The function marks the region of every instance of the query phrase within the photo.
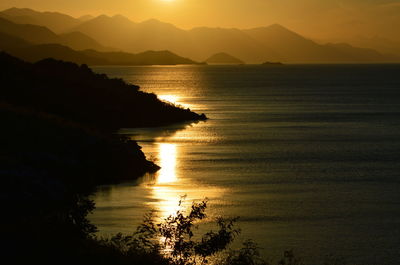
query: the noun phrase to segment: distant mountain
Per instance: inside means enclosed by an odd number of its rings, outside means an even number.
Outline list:
[[[264,54],[264,56],[268,56],[268,60],[275,61],[284,61],[288,62],[292,61],[297,62],[378,62],[389,61],[391,58],[371,49],[367,49],[354,47],[348,44],[331,44],[321,45],[294,32],[289,30],[282,26],[277,24],[267,27],[244,30],[244,32],[259,42],[265,47],[272,51],[276,51],[275,54]]]
[[[148,50],[169,50],[173,52],[198,61],[203,61],[211,55],[216,53],[222,50],[232,54],[240,53],[252,60],[256,60],[259,56],[260,47],[248,36],[239,30],[235,29],[229,30],[221,29],[199,28],[187,31],[178,28],[171,24],[161,22],[154,19],[149,20],[139,23],[135,23],[122,16],[117,16],[111,17],[103,15],[81,24],[72,30],[79,31],[97,40],[107,46],[116,47],[122,50],[136,53]]]
[[[61,38],[60,43],[76,50],[93,49],[100,51],[110,51],[111,49],[112,48],[107,48],[102,45],[92,38],[80,32],[69,32],[71,33],[67,33],[59,35]]]
[[[375,50],[366,48],[357,48],[350,45],[346,43],[329,43],[323,46],[327,48],[328,48],[338,53],[342,54],[343,59],[344,58],[348,58],[351,60],[359,62],[380,61],[385,56],[383,55],[379,52]]]
[[[54,58],[60,60],[75,62],[79,64],[100,65],[165,65],[188,64],[196,64],[198,63],[189,59],[181,57],[168,51],[149,51],[137,54],[133,54],[121,52],[102,52],[91,50],[77,51],[65,46],[58,44],[33,44],[20,38],[0,32],[0,50],[5,51],[15,56],[30,62],[35,62],[47,58]]]
[[[0,32],[21,38],[27,41],[34,43],[57,43],[61,41],[61,38],[56,34],[45,27],[33,25],[25,24],[17,24],[3,18],[0,18]]]
[[[209,64],[243,64],[244,62],[239,59],[228,54],[221,52],[223,53],[218,53],[213,55],[205,61]]]
[[[61,33],[74,27],[83,22],[80,20],[64,14],[56,12],[39,12],[31,9],[25,8],[11,8],[0,12],[0,15],[16,23],[21,24],[30,24],[44,26],[57,33]]]
[[[353,38],[355,39],[349,41],[353,44],[360,47],[364,47],[377,50],[378,51],[385,53],[394,54],[398,56],[400,56],[400,41],[397,41],[390,39],[378,36],[374,36],[376,37],[367,38],[363,37]]]
[[[16,20],[21,17],[34,16],[41,17],[40,22],[31,21],[33,23],[40,24],[50,23],[51,19],[46,20],[42,17],[57,17],[60,21],[65,20],[64,28],[71,27],[68,31],[71,34],[58,36],[61,40],[50,42],[48,40],[56,37],[34,29],[43,35],[37,34],[14,34],[14,30],[4,31],[5,33],[16,36],[37,44],[50,43],[57,43],[70,46],[75,49],[92,49],[102,51],[107,51],[107,47],[114,47],[119,50],[131,53],[139,53],[148,50],[168,50],[176,54],[198,61],[203,61],[211,55],[222,51],[237,56],[247,63],[261,63],[267,61],[276,61],[288,63],[324,63],[363,62],[389,62],[400,61],[400,57],[383,54],[374,50],[355,47],[347,44],[320,44],[304,37],[278,24],[269,26],[243,30],[237,29],[213,28],[200,27],[189,30],[182,30],[171,24],[152,19],[140,23],[136,23],[121,15],[111,16],[102,15],[94,18],[87,16],[77,19],[58,13],[38,12],[32,10],[18,9],[14,8],[1,12],[2,16]]]
[[[174,53],[180,54],[186,54],[186,57],[201,59],[193,56],[193,48],[199,44],[193,45],[194,43],[188,36],[186,31],[179,29],[172,25],[155,20],[150,20],[139,23],[134,23],[127,18],[119,15],[111,17],[102,15],[85,22],[74,28],[72,30],[81,32],[91,37],[106,46],[115,47],[121,50],[133,53],[143,52],[149,50],[169,50]]]
[[[239,57],[248,62],[255,62],[260,60],[260,54],[264,53],[264,48],[257,42],[242,31],[237,29],[211,28],[204,27],[200,28],[195,28],[187,32],[194,45],[198,49],[193,53],[203,60],[214,54],[218,53],[222,51]]]
[[[90,15],[84,15],[78,18],[78,20],[81,20],[79,21],[84,22],[90,20],[94,18],[94,16]]]
[[[91,37],[106,46],[115,47],[127,51],[132,51],[132,49],[126,49],[128,46],[129,39],[133,37],[134,31],[136,24],[129,20],[121,16],[110,17],[105,15],[101,15],[90,20],[84,22],[80,24],[72,29],[73,31],[80,32]],[[112,45],[117,44],[116,47]]]
[[[81,52],[87,56],[95,58],[100,58],[106,61],[110,64],[117,65],[166,65],[189,64],[199,64],[191,59],[181,57],[169,51],[148,51],[136,54],[127,53],[123,52],[99,52],[92,50],[86,50]]]
[[[171,24],[161,22],[157,20],[150,20],[140,23],[135,23],[122,16],[111,17],[102,15],[79,25],[72,30],[79,31],[108,46],[135,53],[147,50],[169,50],[173,52],[198,61],[203,61],[211,55],[223,51],[229,54],[234,54],[249,63],[260,63],[266,61],[299,62],[308,63],[367,62],[384,62],[393,60],[392,57],[368,50],[349,46],[345,47],[341,45],[321,45],[294,32],[280,25],[276,24],[270,26],[245,30],[217,28],[196,28],[187,31],[178,28]]]
[[[77,50],[90,49],[95,49],[101,51],[109,51],[113,49],[107,48],[97,42],[93,39],[79,32],[74,32],[58,35],[53,32],[47,28],[42,26],[33,25],[27,24],[19,24],[15,23],[3,18],[0,18],[0,32],[23,39],[33,44],[46,44],[55,43],[65,45]]]
[[[13,36],[5,33],[0,32],[0,50],[5,51],[18,49],[25,48],[32,45],[32,44],[18,37]]]
[[[48,58],[52,58],[65,61],[68,61],[80,64],[98,65],[111,64],[111,63],[101,58],[91,57],[87,55],[80,51],[76,51],[66,46],[58,44],[39,44],[25,47],[17,49],[12,49],[4,50],[12,55],[29,62],[36,62],[40,60]]]

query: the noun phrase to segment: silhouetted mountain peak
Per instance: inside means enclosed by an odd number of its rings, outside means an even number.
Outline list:
[[[134,22],[132,21],[128,18],[122,15],[118,14],[111,17],[114,21],[115,20],[123,22],[127,22],[132,23]]]
[[[273,34],[281,34],[297,36],[302,38],[304,38],[295,32],[279,24],[273,24],[266,27],[260,27],[247,30],[245,31],[250,31],[267,32]]]
[[[38,11],[28,8],[20,8],[12,7],[1,12],[3,13],[10,16],[35,16],[39,15],[56,16],[62,17],[70,19],[76,19],[66,14],[65,14],[57,12],[46,11],[42,12]]]
[[[80,25],[78,27],[89,24],[97,25],[116,26],[131,26],[136,24],[127,18],[121,15],[115,15],[111,17],[107,15],[103,14],[92,19],[87,21]]]
[[[26,24],[21,24],[15,23],[9,20],[0,17],[0,32],[19,37],[33,43],[41,43],[45,42],[52,43],[56,42],[60,39],[56,34],[47,28],[43,26],[34,25]]]
[[[271,24],[271,25],[267,27],[271,29],[282,30],[291,31],[289,30],[285,27],[280,24],[276,23],[273,23],[275,24]]]
[[[4,12],[0,12],[0,17],[18,24],[24,24],[18,26],[0,22],[0,31],[6,34],[15,36],[36,44],[49,43],[56,43],[65,44],[77,50],[93,49],[106,51],[113,50],[104,47],[114,47],[119,50],[137,53],[147,50],[168,50],[196,60],[202,60],[211,54],[224,51],[230,54],[235,54],[247,62],[258,63],[265,61],[300,62],[322,62],[369,61],[374,62],[400,60],[390,56],[382,55],[367,49],[356,48],[363,45],[354,43],[350,46],[343,44],[319,44],[310,39],[306,38],[279,24],[273,24],[269,26],[242,30],[234,28],[217,28],[201,27],[190,30],[183,30],[171,24],[154,19],[148,20],[140,23],[136,23],[121,15],[110,16],[102,15],[94,18],[88,17],[84,18],[85,21],[66,16],[61,16],[56,13],[39,12],[28,9],[11,8]],[[364,47],[371,48],[378,47],[384,50],[390,50],[397,53],[399,44],[375,40]],[[86,35],[73,34],[57,36],[53,32],[63,33],[78,31]],[[25,14],[32,13],[36,16],[8,16],[6,13],[12,14],[20,12]],[[31,25],[47,26],[50,30],[35,28]]]
[[[109,50],[97,42],[97,41],[83,33],[78,31],[74,31],[68,33],[62,34],[59,36],[63,38],[62,39],[61,44],[64,44],[74,49],[79,50],[84,50],[90,48],[96,49],[101,51],[105,50]]]
[[[20,8],[12,7],[8,9],[1,11],[4,13],[8,13],[23,12],[37,12],[32,9],[28,8]]]
[[[224,52],[220,52],[213,55],[206,60],[207,63],[214,64],[242,64],[245,63],[241,60],[229,54]]]
[[[92,21],[99,20],[109,20],[112,18],[104,14],[101,15],[100,15],[96,17],[93,18]]]
[[[80,17],[77,19],[83,22],[90,20],[94,18],[94,16],[90,15],[84,15]]]
[[[145,55],[152,54],[161,54],[171,56],[176,56],[175,54],[168,50],[154,51],[156,50],[150,50],[140,53]]]
[[[160,21],[156,19],[151,19],[144,21],[140,23],[139,24],[139,25],[153,27],[161,28],[178,29],[175,25],[168,23]]]
[[[68,15],[57,12],[50,12],[46,11],[42,12],[33,10],[28,8],[16,8],[14,7],[0,12],[0,13],[8,18],[12,21],[19,24],[31,24],[35,25],[44,26],[56,32],[62,32],[66,30],[79,24],[81,21]]]

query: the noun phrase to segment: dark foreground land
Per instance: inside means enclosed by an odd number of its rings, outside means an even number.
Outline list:
[[[116,235],[108,240],[95,237],[96,227],[85,218],[96,207],[89,197],[98,185],[133,179],[158,169],[157,165],[147,160],[137,143],[114,134],[115,130],[124,127],[158,126],[178,122],[203,120],[207,117],[158,100],[157,95],[141,92],[137,86],[125,83],[122,79],[111,79],[104,75],[94,73],[87,66],[48,59],[34,63],[27,63],[5,53],[0,53],[0,119],[2,127],[0,133],[0,176],[2,180],[2,188],[0,194],[2,201],[1,235],[0,239],[2,260],[7,264],[149,264],[184,265],[207,264],[213,258],[218,258],[214,264],[229,265],[270,265],[260,257],[258,246],[251,241],[246,241],[241,249],[228,251],[228,247],[239,233],[235,225],[236,218],[230,219],[218,218],[213,231],[194,237],[197,224],[206,217],[207,202],[194,203],[188,213],[179,211],[161,223],[155,224],[150,215],[145,217],[143,223],[132,236]],[[301,265],[291,251],[286,251],[281,262],[273,264]],[[167,253],[159,251],[166,247],[172,251]],[[343,264],[337,260],[333,260],[330,264]],[[164,243],[159,243],[161,238],[165,238]]]
[[[104,245],[91,237],[97,228],[89,223],[85,216],[94,208],[94,204],[88,198],[97,185],[136,178],[147,172],[156,171],[158,166],[148,161],[136,142],[113,135],[114,131],[122,127],[158,126],[172,123],[205,119],[206,117],[159,100],[156,95],[142,92],[134,85],[128,84],[119,79],[110,79],[104,75],[94,73],[87,66],[48,59],[33,64],[22,61],[5,53],[0,53],[0,119],[1,123],[0,140],[0,174],[2,181],[1,195],[3,207],[1,224],[2,230],[1,240],[3,259],[10,258],[9,264],[116,264],[137,262],[141,264],[161,263],[162,261],[148,255],[136,253],[124,257],[119,250]]]

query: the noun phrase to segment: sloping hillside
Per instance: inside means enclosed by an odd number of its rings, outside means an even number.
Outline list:
[[[244,62],[237,58],[232,56],[232,55],[225,53],[218,53],[213,55],[205,61],[209,64],[243,64]]]

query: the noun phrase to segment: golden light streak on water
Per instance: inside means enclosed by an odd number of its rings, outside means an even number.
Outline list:
[[[157,173],[156,179],[156,183],[151,188],[152,193],[154,198],[155,198],[159,201],[156,206],[160,213],[160,217],[164,218],[172,214],[178,210],[179,197],[177,189],[173,186],[177,184],[178,180],[176,173],[177,159],[177,148],[176,144],[166,143],[158,143],[158,156],[159,164],[161,168]]]
[[[157,184],[162,184],[176,182],[177,180],[176,172],[177,156],[176,158],[177,152],[177,148],[175,144],[165,143],[160,143],[159,146],[159,163],[161,168],[158,173],[157,176]]]
[[[175,104],[179,104],[179,96],[173,95],[158,95],[158,97],[160,100],[169,102]]]
[[[156,149],[157,164],[162,168],[155,174],[155,182],[147,186],[150,191],[150,199],[149,206],[157,211],[157,218],[164,219],[171,215],[174,215],[179,209],[184,210],[189,209],[192,202],[195,201],[200,201],[206,198],[213,198],[220,197],[224,191],[220,188],[205,186],[195,182],[193,179],[184,178],[180,178],[179,172],[179,156],[184,155],[185,150],[181,150],[178,144],[171,142],[165,143],[161,142],[157,144]],[[179,207],[179,203],[182,199],[181,207]],[[172,136],[170,140],[175,139],[176,138]]]
[[[187,108],[194,109],[199,108],[199,106],[191,104],[186,103],[188,102],[183,102],[186,100],[182,97],[177,95],[169,94],[166,94],[162,95],[158,95],[158,98],[163,101],[174,104],[174,105],[179,106],[183,108]]]

